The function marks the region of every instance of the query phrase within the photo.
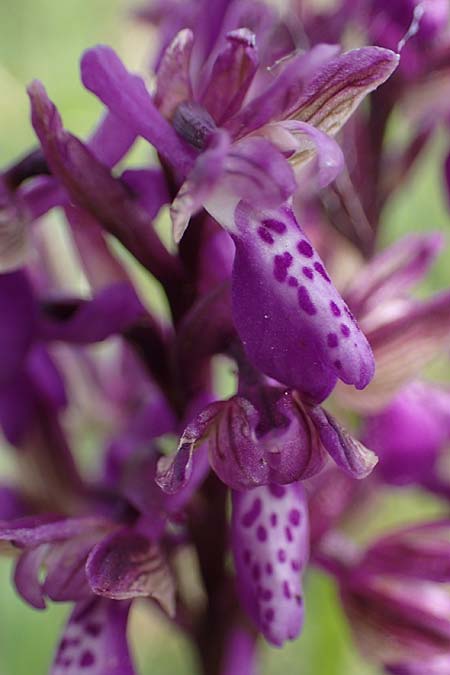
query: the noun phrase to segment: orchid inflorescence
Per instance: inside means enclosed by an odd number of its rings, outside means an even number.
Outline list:
[[[450,290],[419,298],[414,291],[446,244],[440,232],[412,233],[380,252],[379,235],[384,209],[403,187],[436,130],[450,119],[450,104],[441,93],[450,83],[449,3],[445,0],[338,0],[322,11],[315,4],[293,0],[281,11],[258,0],[155,0],[135,14],[153,36],[154,75],[150,85],[129,70],[109,46],[89,48],[81,57],[81,81],[106,107],[97,128],[85,142],[70,133],[39,80],[30,84],[31,121],[40,145],[0,175],[0,345],[0,424],[20,469],[14,486],[3,482],[0,493],[1,549],[15,556],[13,582],[22,599],[38,610],[50,601],[75,603],[51,665],[51,674],[124,675],[135,673],[126,636],[128,618],[137,597],[164,613],[198,650],[199,670],[207,675],[247,675],[258,672],[257,642],[261,638],[278,647],[300,635],[304,618],[303,578],[312,565],[333,578],[358,646],[387,672],[399,675],[450,675],[450,518],[445,515],[450,491],[444,463],[450,438],[450,390],[426,377],[423,370],[450,346]],[[411,484],[442,500],[442,518],[416,522],[368,540],[358,534],[364,512],[364,529],[386,492]],[[200,602],[185,592],[192,565],[179,563],[181,553],[189,550],[197,562]],[[399,115],[410,120],[408,139],[396,145],[387,139],[387,129]],[[151,157],[140,168],[126,161],[138,138],[152,148]],[[219,394],[226,371],[233,381],[228,397]]]

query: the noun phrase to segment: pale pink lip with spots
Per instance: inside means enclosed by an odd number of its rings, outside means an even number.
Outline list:
[[[233,492],[232,539],[233,551],[241,602],[252,618],[268,640],[278,646],[298,636],[303,622],[303,603],[301,573],[305,568],[308,557],[308,518],[304,489],[299,483],[286,486],[272,484],[242,493]]]

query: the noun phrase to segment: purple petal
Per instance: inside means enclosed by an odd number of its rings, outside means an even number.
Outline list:
[[[263,126],[269,122],[287,118],[286,111],[294,106],[305,89],[306,84],[318,68],[331,59],[339,52],[339,47],[328,45],[318,45],[308,52],[292,57],[271,85],[249,103],[224,125],[234,138],[242,136]]]
[[[218,55],[213,65],[209,81],[201,97],[201,102],[219,125],[238,111],[250,86],[259,64],[254,34],[246,28],[241,28],[231,32],[226,36],[227,42],[226,46]]]
[[[17,376],[23,365],[24,360],[31,344],[36,324],[36,307],[31,285],[23,271],[0,274],[0,315],[8,320],[2,320],[0,330],[0,383],[4,384]]]
[[[51,671],[51,675],[107,675],[135,675],[127,643],[126,634],[130,602],[113,602],[100,598],[91,598],[77,604],[71,615],[62,635]]]
[[[368,316],[361,319],[361,323],[373,350],[377,366],[376,377],[366,392],[361,395],[359,401],[355,403],[357,409],[371,411],[383,408],[396,391],[417,375],[424,366],[434,358],[450,343],[450,292],[444,291],[424,301],[408,300],[397,302],[392,306],[387,302]]]
[[[302,487],[297,484],[284,487],[273,485],[256,488],[243,493],[232,493],[232,545],[236,571],[239,596],[243,606],[268,641],[280,647],[286,640],[296,638],[301,630],[303,619],[303,604],[301,576],[308,558],[308,518],[305,495]]]
[[[172,127],[157,110],[141,78],[128,72],[113,50],[105,46],[99,46],[85,52],[81,61],[81,72],[83,84],[99,98],[110,110],[114,114],[138,134],[146,138],[171,165],[185,175],[192,163],[192,155]]]
[[[308,123],[331,135],[335,135],[345,123],[366,95],[375,89],[388,79],[399,63],[399,55],[391,51],[377,47],[366,47],[348,52],[327,62],[323,66],[306,85],[305,90],[296,102],[286,110],[286,116]]]
[[[49,353],[42,345],[37,343],[31,351],[27,359],[27,370],[31,385],[50,406],[55,411],[66,406],[67,400],[64,381],[61,374]]]
[[[48,544],[43,544],[35,548],[23,552],[17,561],[14,572],[14,583],[17,591],[24,600],[36,609],[46,609],[43,589],[40,580],[40,572],[48,551]]]
[[[17,519],[3,524],[0,528],[0,541],[11,541],[17,547],[34,547],[44,543],[66,540],[91,531],[107,531],[111,526],[110,522],[99,517],[89,516],[77,518],[62,518],[54,516],[38,516]]]
[[[378,539],[374,544],[367,549],[360,563],[360,569],[366,573],[375,574],[398,575],[406,577],[446,583],[450,582],[450,520],[441,520],[412,526],[398,531]]]
[[[311,125],[294,120],[268,125],[265,131],[265,136],[269,135],[270,140],[289,158],[289,163],[293,166],[300,188],[304,178],[303,172],[299,174],[300,170],[313,159],[312,167],[310,169],[313,178],[319,188],[324,188],[335,179],[344,166],[344,160],[342,151],[334,139]]]
[[[357,274],[357,278],[347,291],[345,297],[352,310],[357,316],[375,309],[383,301],[390,300],[401,295],[412,286],[420,281],[435,260],[444,243],[443,233],[437,233],[425,234],[412,234],[405,237],[379,254]]]
[[[30,427],[29,426],[36,411],[34,394],[31,381],[26,373],[20,372],[15,377],[8,385],[0,389],[0,423],[4,436],[9,443],[16,446],[20,445],[23,441]]]
[[[92,595],[86,575],[85,566],[89,553],[102,537],[104,533],[100,531],[88,532],[53,545],[45,559],[46,574],[42,589],[51,600],[60,602],[77,601]]]
[[[60,117],[54,105],[48,98],[42,85],[36,81],[29,88],[33,126],[42,146],[43,151],[54,175],[64,186],[73,202],[93,215],[96,220],[110,233],[114,235],[131,253],[159,279],[177,275],[177,265],[173,257],[167,251],[154,231],[148,215],[130,195],[129,191],[121,181],[113,177],[109,168],[99,162],[86,145],[63,129]]]
[[[257,675],[257,651],[254,636],[250,635],[245,629],[240,627],[232,630],[227,642],[223,669],[220,675]]]
[[[423,661],[419,660],[411,662],[406,658],[403,663],[393,663],[385,665],[385,671],[393,675],[447,675],[450,671],[450,656],[447,654],[440,654],[430,657]]]
[[[214,420],[221,412],[223,408],[223,402],[217,402],[209,405],[187,426],[180,439],[176,455],[173,457],[162,457],[158,463],[158,470],[156,480],[157,484],[168,494],[173,494],[178,492],[186,486],[191,477],[193,469],[193,454],[196,448],[206,439]]]
[[[170,569],[158,544],[150,541],[146,536],[134,531],[123,529],[108,536],[93,549],[86,563],[86,572],[90,586],[96,594],[117,600],[123,600],[141,596],[154,598],[171,617],[175,613],[175,585]]]
[[[81,302],[75,312],[66,320],[52,320],[48,319],[41,322],[41,336],[47,340],[58,340],[83,344],[87,344],[104,340],[112,335],[120,333],[125,330],[138,320],[143,317],[145,311],[132,286],[127,282],[118,282],[98,292],[92,300]]]
[[[420,481],[430,475],[449,436],[448,419],[450,412],[450,394],[445,391],[440,391],[424,383],[413,382],[402,389],[386,408],[365,418],[362,434],[363,441],[377,453],[379,460],[378,474],[386,481],[397,485]],[[449,411],[445,414],[444,407]]]
[[[211,466],[223,482],[233,489],[242,490],[274,482],[284,484],[308,478],[316,473],[323,467],[324,457],[317,436],[300,401],[296,401],[287,393],[279,390],[274,401],[270,401],[270,391],[266,391],[265,399],[267,407],[260,415],[249,401],[240,397],[234,397],[224,404],[222,412],[214,421],[214,430],[209,437],[208,448]],[[257,433],[262,426],[265,433]]]
[[[168,190],[167,182],[162,170],[158,169],[128,169],[122,173],[121,178],[122,182],[126,184],[140,204],[148,213],[152,220],[157,216],[162,206],[170,202],[170,198]]]
[[[379,460],[376,455],[353,437],[334,419],[330,413],[319,407],[316,407],[309,410],[310,416],[318,431],[321,440],[324,446],[338,466],[355,478],[359,479],[364,478],[369,475]]]
[[[234,320],[248,355],[254,365],[270,376],[319,402],[331,392],[338,378],[362,390],[373,377],[374,365],[372,353],[368,343],[330,279],[323,265],[289,208],[284,207],[274,211],[256,211],[241,202],[236,209],[235,220],[237,231],[235,235],[236,249],[232,287]]]
[[[156,79],[155,103],[162,115],[168,119],[172,118],[178,105],[185,101],[193,100],[192,88],[189,71],[194,35],[189,29],[184,29],[177,34],[165,51],[158,67]]]
[[[232,145],[225,162],[225,177],[224,184],[228,190],[238,197],[262,207],[276,207],[285,201],[295,192],[296,183],[292,169],[289,163],[274,145],[265,139],[253,137],[236,142]]]
[[[430,583],[398,577],[360,574],[351,577],[347,587],[342,590],[343,605],[351,622],[352,628],[360,646],[369,655],[384,663],[426,659],[438,649],[448,653],[450,645],[450,601],[447,590],[438,584]]]
[[[223,173],[229,147],[230,141],[227,133],[220,130],[213,135],[206,150],[200,154],[186,180],[182,185],[171,206],[170,211],[173,227],[174,242],[179,243],[188,225],[190,217],[199,210],[217,184]]]
[[[126,155],[134,143],[136,138],[136,133],[114,115],[107,112],[90,138],[88,142],[88,146],[91,151],[100,162],[105,165],[112,168]]]

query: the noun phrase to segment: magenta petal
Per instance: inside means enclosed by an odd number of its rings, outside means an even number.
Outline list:
[[[150,541],[146,536],[131,530],[123,529],[110,535],[98,544],[92,551],[86,563],[86,573],[92,590],[98,595],[117,600],[123,600],[141,596],[155,598],[170,616],[174,616],[175,606],[175,585],[170,569],[158,544]]]
[[[283,207],[275,211],[256,211],[241,202],[234,213],[237,230],[232,292],[235,324],[250,359],[262,371],[319,403],[331,392],[338,378],[360,390],[367,385],[373,376],[374,364],[372,352],[368,343],[330,279],[322,262],[314,250],[290,209]]]
[[[201,97],[201,102],[219,125],[239,110],[257,69],[259,61],[257,54],[255,35],[246,28],[241,28],[231,32],[226,36],[227,42],[226,46],[218,55],[213,65],[209,81]]]
[[[308,558],[308,517],[304,490],[298,483],[282,487],[274,484],[239,493],[233,492],[232,533],[232,545],[236,571],[239,596],[243,606],[267,640],[277,646],[298,636],[303,622],[303,602],[301,576]]]
[[[113,601],[99,598],[92,598],[77,604],[64,630],[51,670],[50,675],[114,675],[135,675],[127,643],[126,634],[130,603]]]
[[[192,162],[192,155],[169,123],[158,111],[141,78],[128,72],[113,50],[105,46],[99,46],[85,52],[81,61],[81,71],[83,84],[99,98],[110,110],[114,114],[138,134],[147,139],[169,163],[182,173],[186,173]]]

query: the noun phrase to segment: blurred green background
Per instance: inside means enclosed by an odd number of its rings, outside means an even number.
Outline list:
[[[82,50],[98,42],[105,42],[114,46],[130,67],[142,68],[147,61],[152,39],[149,29],[130,21],[129,8],[123,0],[91,0],[87,3],[76,0],[17,0],[13,3],[3,0],[0,4],[0,161],[3,166],[36,143],[29,121],[25,86],[34,78],[41,78],[63,115],[65,126],[74,132],[83,135],[95,125],[100,107],[97,101],[82,89],[78,75],[78,61]],[[333,584],[317,572],[309,572],[306,582],[307,625],[301,639],[280,651],[264,646],[261,653],[262,675],[274,675],[280,673],[304,675],[376,675],[379,671],[368,665],[357,653],[340,609]],[[47,672],[60,628],[70,608],[60,605],[50,606],[44,614],[29,608],[15,594],[9,580],[11,569],[10,560],[0,560],[0,675],[39,675]],[[390,206],[385,215],[382,240],[385,245],[407,231],[447,228],[448,219],[440,170],[448,142],[439,136],[416,168],[406,188]],[[195,673],[195,661],[188,645],[142,606],[133,613],[130,635],[141,675],[189,675]],[[438,505],[410,491],[389,495],[372,528],[383,529],[390,522],[406,522],[415,517],[424,518],[439,509]],[[449,283],[450,275],[446,261],[443,256],[426,285],[435,288]]]

